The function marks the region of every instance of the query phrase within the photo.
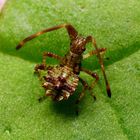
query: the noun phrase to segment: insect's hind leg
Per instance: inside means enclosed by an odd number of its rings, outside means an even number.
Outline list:
[[[92,89],[94,87],[95,83],[97,83],[99,79],[99,77],[96,73],[91,71],[84,68],[81,68],[81,72],[82,71],[86,73],[96,79],[95,80],[95,81],[92,82],[91,87]]]
[[[78,104],[84,96],[85,94],[86,89],[90,88],[89,87],[87,83],[86,84],[86,80],[85,82],[82,78],[79,77],[79,79],[83,86],[82,92],[81,92],[79,97],[76,101],[76,104]]]
[[[79,79],[83,86],[82,92],[81,92],[79,97],[76,101],[75,103],[78,105],[80,101],[81,101],[85,94],[86,89],[87,90],[91,91],[91,87],[87,84],[87,82],[83,80],[83,79],[79,77]],[[77,105],[76,113],[78,116],[79,111],[78,107]],[[96,99],[95,95],[91,94],[94,98],[96,101]]]

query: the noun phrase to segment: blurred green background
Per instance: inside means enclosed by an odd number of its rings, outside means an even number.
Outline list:
[[[0,140],[47,140],[104,140],[136,140],[140,139],[140,67],[140,0],[86,0],[76,0],[78,1],[70,0],[35,0],[37,1],[31,0],[9,0],[6,4],[3,10],[0,14]],[[27,43],[21,50],[17,51],[15,49],[16,45],[24,38],[43,29],[61,24],[64,23],[71,23],[83,36],[92,35],[96,38],[99,47],[106,47],[107,51],[104,58],[110,58],[104,60],[107,75],[111,86],[112,94],[112,99],[107,98],[103,77],[96,57],[92,57],[83,61],[83,66],[88,69],[96,72],[100,75],[100,80],[93,90],[93,93],[97,96],[97,101],[95,102],[87,91],[85,97],[79,105],[80,111],[79,116],[75,116],[75,100],[81,90],[81,84],[78,88],[74,95],[67,101],[59,103],[55,103],[48,99],[41,103],[39,103],[37,99],[44,94],[44,92],[37,77],[33,73],[34,66],[38,63],[41,63],[42,55],[43,51],[48,51],[64,56],[69,49],[69,39],[67,33],[64,29],[59,30],[45,34]],[[92,78],[82,72],[80,76],[84,78],[88,83],[92,83]],[[47,64],[58,64],[58,62],[53,59],[47,59]],[[85,53],[93,49],[89,44]]]

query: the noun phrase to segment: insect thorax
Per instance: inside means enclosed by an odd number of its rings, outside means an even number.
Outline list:
[[[72,69],[75,74],[79,74],[81,65],[81,62],[83,58],[82,55],[75,54],[70,51],[70,52],[67,53],[63,59],[61,65],[66,66]]]

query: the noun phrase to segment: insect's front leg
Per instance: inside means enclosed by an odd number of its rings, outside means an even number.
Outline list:
[[[88,53],[84,55],[83,54],[83,59],[85,59],[93,55],[97,55],[98,54],[97,50],[93,50]],[[103,55],[105,53],[106,49],[107,48],[99,48],[98,50],[101,55]]]
[[[95,48],[97,52],[97,57],[98,57],[102,72],[103,72],[104,80],[105,78],[106,90],[109,98],[110,96],[111,98],[111,92],[110,85],[107,79],[106,73],[105,72],[105,68],[103,62],[103,60],[100,54],[99,50],[97,46],[96,41],[92,36],[88,36],[86,39],[87,44],[88,42],[92,42],[92,43]]]

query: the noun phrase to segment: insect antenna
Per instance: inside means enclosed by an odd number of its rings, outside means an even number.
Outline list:
[[[66,28],[71,40],[77,36],[77,32],[72,25],[68,24],[60,24],[60,25],[45,29],[41,31],[31,35],[31,36],[28,37],[21,41],[16,47],[17,51],[18,50],[27,42],[45,33],[56,30],[62,28]]]
[[[48,28],[34,34],[33,34],[30,36],[26,38],[19,43],[16,48],[17,50],[21,48],[25,43],[41,35],[47,32],[49,32],[57,29],[62,28],[63,25],[59,26],[61,25],[57,26],[55,26],[51,28]]]

